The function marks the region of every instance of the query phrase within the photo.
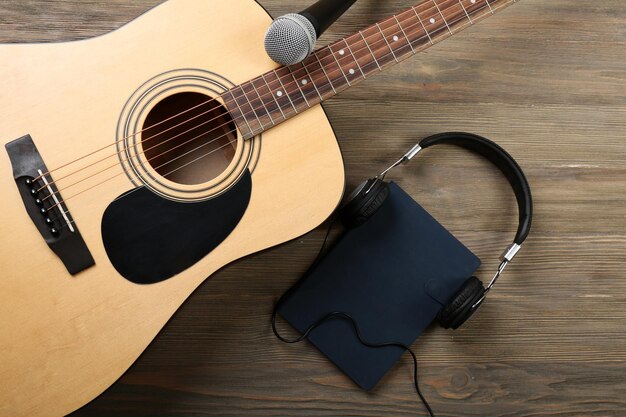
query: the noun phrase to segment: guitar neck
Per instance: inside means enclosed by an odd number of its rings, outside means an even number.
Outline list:
[[[518,0],[426,0],[398,14],[392,16],[365,29],[318,50],[301,63],[277,68],[231,89],[221,96],[244,138],[248,139],[294,116],[375,74],[455,34]]]

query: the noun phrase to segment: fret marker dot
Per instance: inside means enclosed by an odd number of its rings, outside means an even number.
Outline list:
[[[355,70],[351,68],[350,70],[349,68],[349,71],[350,75],[354,75],[355,74]]]
[[[430,20],[429,20],[431,24],[433,24],[437,21],[436,20],[435,18],[430,18]]]
[[[476,0],[470,0],[471,3],[474,4],[476,3]]]
[[[283,92],[281,91],[277,91],[276,95],[279,97],[281,97],[283,94]]]
[[[341,49],[339,52],[340,55],[344,55],[345,53],[344,49]]]
[[[393,37],[393,41],[396,42],[399,40],[399,37],[394,35]]]
[[[306,79],[304,79],[301,81],[302,85],[306,85],[308,82],[308,80]]]

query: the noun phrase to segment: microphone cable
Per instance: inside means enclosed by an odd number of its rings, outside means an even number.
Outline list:
[[[302,335],[294,339],[288,339],[282,336],[278,331],[276,323],[278,310],[284,301],[298,287],[297,283],[281,296],[274,306],[271,317],[271,324],[274,335],[281,341],[288,344],[294,344],[304,341],[310,334],[310,333],[323,324],[334,319],[342,319],[350,322],[360,343],[365,346],[371,348],[399,347],[410,353],[413,363],[413,377],[416,393],[427,411],[430,417],[435,417],[435,416],[428,402],[422,393],[419,385],[418,376],[418,364],[416,355],[410,347],[400,342],[393,341],[380,343],[373,343],[363,338],[359,327],[355,319],[345,312],[332,312],[325,315],[309,326]],[[337,219],[337,216],[331,220],[326,233],[323,242],[313,262],[305,274],[305,276],[318,264],[321,259],[332,229]]]

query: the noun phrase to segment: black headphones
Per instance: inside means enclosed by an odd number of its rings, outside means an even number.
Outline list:
[[[458,292],[443,306],[438,315],[438,322],[442,327],[456,329],[466,321],[479,307],[501,274],[520,249],[522,244],[530,232],[532,216],[532,196],[526,177],[516,161],[501,147],[492,141],[480,136],[468,133],[450,132],[438,134],[425,138],[389,167],[375,177],[364,182],[353,191],[339,211],[339,217],[346,227],[351,228],[360,226],[373,216],[385,201],[389,194],[388,183],[383,180],[388,172],[399,165],[407,163],[422,150],[434,145],[443,144],[456,145],[483,156],[493,164],[503,173],[514,190],[518,205],[519,223],[513,243],[507,247],[501,256],[501,263],[486,288],[479,279],[473,276],[467,279]]]

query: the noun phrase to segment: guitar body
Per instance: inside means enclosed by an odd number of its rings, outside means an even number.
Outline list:
[[[55,416],[67,414],[95,398],[125,372],[190,294],[213,272],[244,256],[298,237],[320,224],[335,208],[343,194],[344,178],[342,158],[332,129],[321,107],[316,106],[251,140],[240,139],[229,166],[238,165],[240,148],[254,146],[238,176],[220,191],[219,184],[228,174],[205,181],[220,192],[213,198],[199,198],[197,202],[182,202],[144,191],[144,198],[162,199],[184,210],[218,199],[229,199],[242,188],[238,216],[227,218],[228,210],[218,204],[199,217],[215,245],[177,270],[154,279],[139,266],[125,274],[121,262],[132,263],[137,255],[131,253],[117,265],[113,260],[116,242],[125,240],[124,229],[145,220],[137,211],[125,216],[126,207],[113,204],[127,200],[117,198],[141,185],[117,158],[94,163],[113,152],[114,147],[51,173],[79,232],[95,263],[73,275],[50,248],[25,210],[8,153],[0,149],[0,189],[3,195],[0,246],[0,416]],[[0,99],[0,138],[4,144],[29,134],[47,168],[53,170],[118,140],[135,102],[145,107],[145,112],[137,116],[139,126],[159,100],[142,103],[143,92],[162,83],[172,88],[159,90],[160,99],[186,91],[209,94],[213,85],[236,85],[275,68],[264,52],[262,38],[271,18],[254,0],[170,0],[116,31],[90,40],[58,44],[0,45],[0,78],[3,84]],[[177,234],[155,234],[151,243],[166,257],[181,247]],[[181,237],[194,230],[193,224],[183,222],[168,226],[182,229]],[[75,181],[59,179],[81,168],[76,179],[87,179],[66,190]],[[218,239],[212,229],[229,222],[233,224]],[[138,264],[154,265],[162,259],[147,259],[144,252]],[[151,223],[157,229],[162,221],[157,210]],[[180,188],[196,189],[203,184],[191,184]],[[99,172],[112,163],[117,165],[103,173]],[[131,191],[128,198],[140,195]]]

